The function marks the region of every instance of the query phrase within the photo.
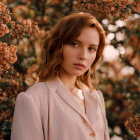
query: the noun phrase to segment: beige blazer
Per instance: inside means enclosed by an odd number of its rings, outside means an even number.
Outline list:
[[[11,140],[110,140],[109,135],[108,127],[108,123],[106,118],[106,114],[104,100],[101,90],[94,90],[92,94],[90,93],[88,88],[84,87],[83,94],[85,98],[86,114],[82,109],[78,103],[70,92],[62,82],[58,76],[56,79],[50,82],[38,82],[34,84],[34,85],[30,87],[24,92],[19,93],[16,99],[15,109],[14,111],[12,127],[11,132]]]

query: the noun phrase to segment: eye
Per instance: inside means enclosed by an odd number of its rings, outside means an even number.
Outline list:
[[[90,47],[89,50],[91,51],[95,51],[97,50],[93,47]]]
[[[72,42],[71,45],[75,47],[78,47],[78,43],[74,42]]]

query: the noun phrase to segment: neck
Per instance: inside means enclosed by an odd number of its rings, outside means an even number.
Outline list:
[[[76,84],[75,86],[77,76],[73,76],[68,74],[66,74],[62,73],[64,74],[59,74],[59,77],[60,79],[66,87],[70,90],[72,90],[76,88]]]

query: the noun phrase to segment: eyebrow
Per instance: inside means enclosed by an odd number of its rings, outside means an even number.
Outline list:
[[[93,46],[98,47],[98,45],[96,44],[90,44],[90,46]],[[83,43],[79,40],[77,39],[74,41],[77,41],[81,43]]]

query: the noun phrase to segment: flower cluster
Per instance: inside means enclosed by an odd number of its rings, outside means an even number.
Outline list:
[[[10,12],[5,5],[0,2],[0,37],[2,37],[6,34],[9,33],[9,30],[7,25],[5,24],[8,24],[11,20],[11,13]]]
[[[17,59],[16,55],[17,47],[13,45],[12,41],[16,40],[18,41],[26,37],[26,38],[35,39],[33,38],[38,36],[39,30],[37,22],[34,21],[30,19],[24,19],[20,18],[18,21],[14,20],[11,19],[11,14],[8,8],[4,4],[0,2],[0,42],[0,74],[2,74],[2,69],[6,70],[10,68],[9,62],[10,63],[14,63]],[[6,36],[4,35],[9,34]]]
[[[8,8],[7,10],[7,7],[3,4],[0,2],[0,24],[7,23],[9,23],[11,20],[11,13],[10,12]]]
[[[132,11],[139,12],[140,10],[140,1],[135,2],[134,0],[98,0],[94,1],[90,0],[78,0],[78,1],[74,3],[73,8],[73,9],[77,9],[81,11],[81,10],[83,11],[87,10],[89,11],[97,14],[100,13],[99,15],[103,15],[101,16],[106,17],[112,16],[118,18],[125,19],[129,17],[127,16],[130,16],[132,12]],[[133,8],[130,8],[131,7]]]
[[[38,25],[37,22],[33,21],[30,19],[22,19],[21,18],[20,23],[15,23],[17,22],[12,21],[11,31],[11,35],[13,39],[15,38],[19,39],[23,39],[25,37],[36,37],[38,35],[39,31]]]
[[[133,10],[138,13],[140,13],[140,1],[135,1],[132,6]]]
[[[126,26],[128,30],[126,31],[128,32],[127,36],[128,36],[124,43],[124,45],[127,50],[129,48],[134,51],[130,51],[132,52],[128,51],[126,52],[126,56],[129,61],[131,64],[135,69],[136,70],[139,72],[140,72],[140,67],[139,63],[140,57],[139,51],[140,47],[140,33],[139,35],[140,29],[140,18],[135,18],[137,19],[130,19],[126,22]]]
[[[2,73],[2,69],[6,70],[10,68],[10,67],[9,63],[13,63],[16,62],[17,58],[16,54],[17,50],[17,47],[13,45],[8,46],[6,43],[4,43],[0,42],[0,75]]]
[[[129,131],[131,133],[137,137],[140,138],[140,114],[137,114],[133,117],[129,117],[125,122],[125,126]]]
[[[9,33],[9,29],[6,24],[0,24],[0,37],[2,37],[6,34]]]
[[[37,22],[33,21],[30,19],[25,19],[19,18],[19,21],[17,21],[11,20],[11,14],[10,12],[5,5],[0,2],[0,37],[3,37],[5,34],[10,33],[11,40],[16,39],[21,39],[25,37],[36,37],[38,35],[39,31],[38,25]],[[9,29],[7,25],[8,24],[10,25]]]

